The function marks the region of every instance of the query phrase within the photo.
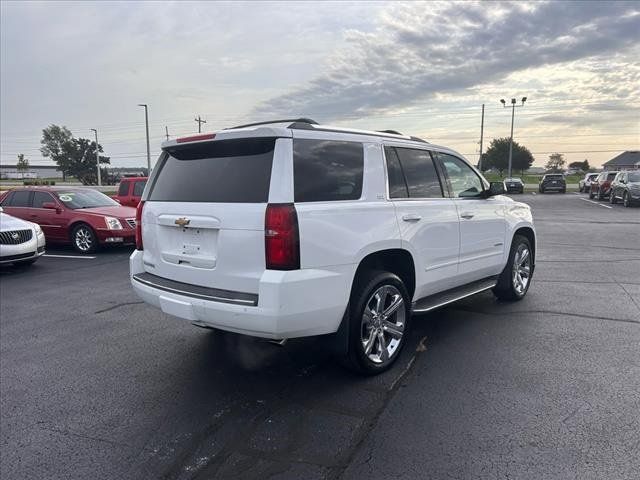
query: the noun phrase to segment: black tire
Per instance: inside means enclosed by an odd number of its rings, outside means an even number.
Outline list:
[[[589,196],[590,199],[594,199],[595,194],[594,193],[592,190],[593,189],[590,189]]]
[[[609,203],[612,204],[616,204],[617,202],[617,201],[613,193],[613,191],[611,191],[609,197]]]
[[[579,188],[579,193],[583,193],[585,190],[584,186],[580,187]]]
[[[604,198],[604,196],[603,196],[601,191],[599,190],[596,196],[598,201],[602,201]]]
[[[74,226],[71,233],[71,241],[73,246],[76,251],[82,254],[87,254],[94,253],[98,247],[98,239],[93,229],[87,223],[79,223]]]
[[[631,207],[631,203],[628,192],[625,191],[623,194],[623,205],[628,208]]]
[[[539,188],[539,193],[544,194],[545,192],[544,188]]]
[[[507,264],[500,276],[497,284],[493,289],[494,295],[501,300],[512,301],[517,301],[522,299],[526,294],[530,286],[533,273],[533,254],[529,240],[525,237],[520,235],[515,235],[513,239]],[[516,277],[514,273],[514,263],[516,258],[516,254],[520,254],[524,252],[523,248],[528,251],[528,276],[526,279],[526,284],[520,289],[521,285],[517,286]]]
[[[411,299],[403,282],[397,275],[386,271],[372,270],[359,275],[355,281],[345,321],[348,321],[349,335],[349,341],[348,352],[343,362],[346,367],[357,373],[365,375],[376,375],[390,368],[399,356],[406,341],[410,324],[411,306]],[[368,315],[369,321],[365,321],[365,307],[372,313],[385,311],[397,299],[397,295],[402,296],[402,304],[391,314],[389,323],[385,325],[384,318]],[[375,308],[378,304],[374,295],[380,292],[385,286],[389,290],[383,290],[383,303],[380,308]],[[371,341],[368,354],[365,349],[364,338],[368,331]],[[386,329],[392,324],[396,327],[395,335],[401,331],[399,339]],[[380,334],[385,343],[381,343]],[[384,352],[382,346],[386,345]],[[377,356],[377,361],[372,359]]]
[[[561,192],[563,194],[567,193],[566,192],[566,189],[562,189]]]

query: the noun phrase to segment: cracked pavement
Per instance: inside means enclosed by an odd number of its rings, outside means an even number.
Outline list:
[[[531,289],[522,303],[498,303],[490,293],[482,294],[429,314],[415,317],[409,343],[394,369],[376,378],[361,378],[345,372],[330,359],[320,338],[290,341],[284,348],[240,336],[198,329],[140,303],[128,285],[128,251],[119,249],[103,251],[94,260],[43,258],[30,269],[10,268],[0,270],[0,477],[13,479],[44,478],[77,479],[197,479],[514,478],[636,478],[640,462],[640,209],[603,209],[574,195],[524,195],[514,197],[532,205],[539,237],[538,262]]]

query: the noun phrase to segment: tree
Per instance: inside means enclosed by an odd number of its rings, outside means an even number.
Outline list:
[[[74,138],[71,132],[65,127],[51,125],[43,130],[43,134],[41,152],[43,156],[50,157],[64,174],[74,176],[85,185],[97,185],[96,158],[96,147],[98,152],[103,152],[102,146],[86,138]],[[109,164],[111,158],[104,156],[99,156],[99,164]]]
[[[18,154],[16,167],[17,171],[21,173],[22,175],[23,180],[24,178],[24,173],[28,171],[29,171],[29,163],[28,159],[25,159],[23,154]]]
[[[589,164],[588,160],[585,159],[585,160],[581,162],[579,161],[572,162],[568,165],[570,169],[571,168],[585,172],[589,171],[591,168]]]
[[[554,153],[549,156],[549,160],[544,167],[549,171],[554,172],[562,172],[564,168],[565,163],[566,163],[563,157],[563,154],[558,153]]]
[[[510,139],[506,137],[492,140],[486,152],[483,156],[482,169],[486,170],[491,168],[499,170],[501,177],[504,171],[508,169],[509,146]],[[512,169],[523,172],[529,169],[534,160],[533,156],[527,148],[513,141],[512,148]]]

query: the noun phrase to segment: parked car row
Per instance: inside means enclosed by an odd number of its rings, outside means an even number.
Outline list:
[[[588,187],[589,199],[603,200],[608,199],[611,204],[621,203],[626,207],[630,207],[634,205],[640,204],[640,171],[604,171],[597,175],[595,179],[591,180]]]
[[[49,243],[71,244],[80,253],[93,253],[100,245],[119,244],[135,244],[135,208],[122,205],[106,195],[90,188],[74,187],[20,187],[4,193],[0,198],[0,204],[5,212],[13,217],[39,225]]]

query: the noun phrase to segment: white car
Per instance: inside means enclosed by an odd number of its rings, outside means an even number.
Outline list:
[[[536,249],[536,236],[529,207],[504,196],[503,182],[488,183],[472,165],[455,151],[395,132],[364,131],[323,126],[305,118],[248,125],[164,142],[161,155],[148,182],[137,210],[137,247],[129,261],[132,287],[143,300],[174,316],[188,320],[195,325],[277,340],[331,333],[336,346],[354,369],[369,374],[383,371],[393,363],[404,344],[412,313],[428,311],[488,289],[501,299],[518,300],[524,297],[532,279]]]
[[[3,212],[0,206],[0,264],[31,264],[44,254],[45,248],[45,237],[39,225],[13,217]]]
[[[579,192],[584,193],[589,193],[591,183],[598,177],[599,173],[587,173],[584,178],[580,180],[578,184],[579,188]]]

